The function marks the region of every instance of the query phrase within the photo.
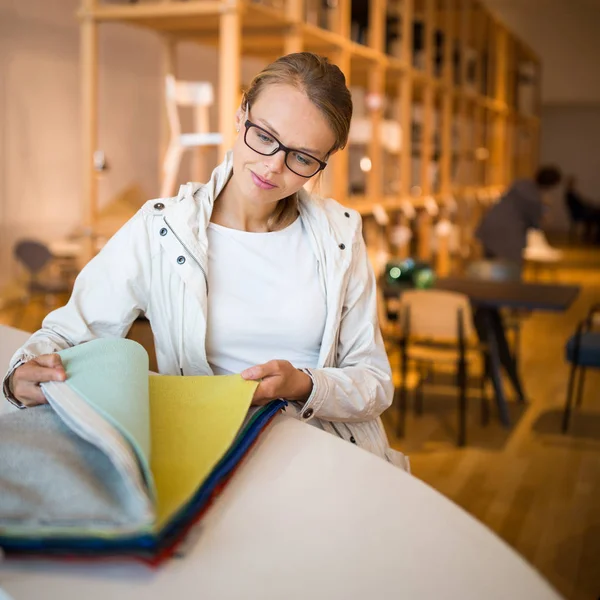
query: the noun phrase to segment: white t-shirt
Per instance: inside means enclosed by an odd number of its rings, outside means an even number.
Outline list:
[[[210,223],[208,231],[208,318],[206,342],[207,360],[216,375],[238,373],[249,367],[276,359],[286,360],[298,368],[316,367],[325,326],[326,312],[326,301],[318,276],[318,266],[301,219],[297,218],[291,225],[280,231],[264,233],[245,232]]]

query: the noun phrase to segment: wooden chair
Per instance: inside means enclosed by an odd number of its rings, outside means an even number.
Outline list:
[[[422,397],[422,382],[419,371],[413,368],[409,369],[403,374],[399,368],[393,368],[400,363],[400,355],[402,339],[399,323],[389,319],[387,305],[384,299],[383,291],[380,284],[378,288],[378,317],[385,348],[392,367],[392,372],[394,391],[394,398],[393,405],[398,407],[398,400],[401,390],[404,389],[404,393],[412,392],[416,392],[417,397]]]
[[[406,381],[409,369],[415,369],[424,376],[436,370],[445,369],[455,374],[458,388],[458,446],[464,446],[466,442],[467,386],[470,374],[480,379],[482,420],[483,424],[487,424],[489,417],[489,407],[485,386],[487,375],[487,352],[478,341],[474,326],[470,303],[467,296],[453,292],[437,290],[408,290],[402,293],[400,308],[401,329],[400,360],[401,382]],[[400,416],[397,433],[400,438],[404,434],[407,392],[403,385],[400,390]],[[422,393],[419,385],[417,400],[417,412],[422,411]]]
[[[171,75],[167,75],[166,80],[166,103],[168,119],[171,135],[163,166],[163,178],[161,190],[161,197],[169,197],[174,193],[176,180],[183,154],[187,149],[213,147],[221,144],[223,139],[221,133],[211,133],[209,123],[209,109],[215,99],[211,82],[198,82],[178,81]],[[194,124],[196,131],[192,133],[182,133],[179,112],[179,106],[194,107]]]
[[[563,415],[562,432],[566,433],[569,426],[575,382],[579,373],[579,378],[577,383],[576,406],[580,406],[582,401],[586,368],[600,368],[600,304],[593,307],[584,321],[579,324],[575,333],[568,341],[565,349],[566,359],[572,364],[568,387],[567,396]]]

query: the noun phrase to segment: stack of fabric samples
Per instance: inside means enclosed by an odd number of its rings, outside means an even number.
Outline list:
[[[8,556],[42,556],[83,558],[132,557],[157,565],[174,554],[188,532],[199,519],[271,419],[285,406],[285,401],[273,401],[247,417],[257,383],[243,380],[239,375],[185,377],[148,375],[148,355],[140,344],[125,339],[99,339],[59,352],[67,373],[67,381],[41,384],[49,404],[13,413],[0,417],[0,546]]]

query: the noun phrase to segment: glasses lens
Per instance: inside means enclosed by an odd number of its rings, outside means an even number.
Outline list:
[[[279,141],[257,126],[252,125],[248,127],[245,138],[246,144],[254,151],[260,154],[268,156],[276,152],[279,148]],[[320,169],[320,165],[318,161],[309,155],[293,150],[287,153],[285,160],[287,167],[296,174],[305,177],[311,177],[317,173]]]
[[[264,155],[269,155],[277,149],[279,145],[277,140],[261,129],[254,126],[248,128],[246,136],[246,144],[253,150]]]
[[[320,166],[317,160],[306,154],[295,151],[290,151],[286,157],[286,164],[290,170],[297,174],[305,177],[309,177],[319,172]]]

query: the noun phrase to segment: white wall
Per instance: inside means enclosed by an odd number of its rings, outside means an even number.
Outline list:
[[[600,103],[600,73],[597,62],[600,51],[600,0],[484,0],[485,4],[505,22],[507,26],[524,40],[541,56],[543,64],[542,97],[543,102],[561,104],[574,103],[581,104]]]
[[[588,200],[600,205],[600,106],[552,105],[543,108],[542,119],[542,131],[541,162],[560,165],[565,175],[574,175],[577,179],[578,188]],[[565,231],[569,225],[562,192],[554,196],[554,200],[548,223],[548,229]]]
[[[80,0],[0,0],[0,163],[0,287],[16,272],[11,256],[13,243],[17,238],[32,237],[47,240],[69,233],[80,224],[82,216],[79,32],[76,14]],[[122,25],[103,25],[100,29],[99,109],[100,115],[99,148],[105,151],[110,168],[100,179],[100,204],[104,205],[129,186],[138,185],[146,199],[158,195],[159,177],[160,110],[162,101],[161,50],[159,38],[151,32]],[[218,55],[216,49],[185,45],[179,51],[180,76],[217,83]],[[246,83],[263,63],[245,60],[242,79]],[[185,179],[189,173],[183,168],[180,178]],[[216,106],[212,122],[216,125]]]
[[[600,71],[598,67],[600,52],[600,0],[484,0],[487,5],[516,33],[538,53],[542,61],[542,135],[540,153],[540,162],[557,164],[567,174],[575,174],[582,191],[589,199],[600,203]],[[553,230],[566,230],[567,216],[561,191],[553,195],[553,203],[547,227]]]

